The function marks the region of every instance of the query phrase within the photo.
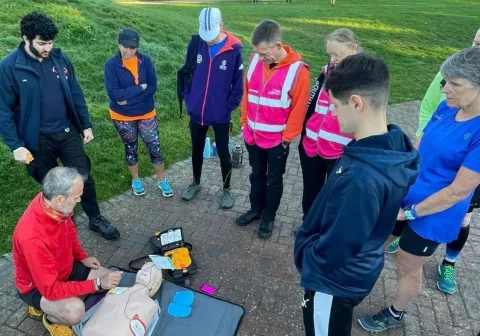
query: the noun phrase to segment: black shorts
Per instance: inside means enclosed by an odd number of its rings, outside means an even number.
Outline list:
[[[85,266],[81,263],[74,260],[73,269],[67,281],[86,281],[91,270],[91,269]],[[32,306],[37,309],[41,311],[40,303],[42,296],[36,287],[35,289],[25,294],[18,292],[19,298],[29,306]]]
[[[395,236],[400,237],[399,247],[406,252],[416,256],[428,257],[433,255],[440,243],[424,238],[419,235],[409,226],[407,221],[397,221],[394,229],[392,235]]]
[[[471,200],[469,208],[467,212],[468,213],[472,213],[474,209],[476,209],[480,208],[480,186],[478,186],[474,192],[473,196]]]

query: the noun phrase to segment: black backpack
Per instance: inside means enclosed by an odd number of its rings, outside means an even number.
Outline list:
[[[192,35],[191,42],[189,43],[193,43],[194,48],[190,56],[186,61],[184,65],[177,71],[177,97],[179,102],[180,118],[182,117],[183,107],[182,100],[183,102],[182,96],[184,91],[192,86],[193,75],[197,62],[197,57],[200,39],[200,35]]]

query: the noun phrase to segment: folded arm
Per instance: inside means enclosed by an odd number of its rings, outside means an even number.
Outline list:
[[[126,88],[121,88],[119,83],[118,78],[112,65],[105,64],[104,69],[105,85],[107,94],[110,99],[116,102],[127,101],[133,98],[143,92],[143,89],[141,85],[133,85]]]

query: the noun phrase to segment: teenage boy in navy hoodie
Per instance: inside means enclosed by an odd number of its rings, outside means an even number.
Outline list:
[[[389,70],[382,60],[363,54],[358,54],[345,59],[329,73],[325,84],[334,105],[342,133],[354,133],[354,139],[344,149],[344,155],[340,158],[315,201],[297,234],[294,251],[296,265],[301,275],[301,285],[306,289],[302,304],[306,336],[347,336],[351,334],[353,308],[361,302],[371,291],[382,270],[384,262],[383,244],[392,232],[401,203],[417,176],[420,158],[407,136],[396,125],[386,125],[386,111],[389,94]]]
[[[240,40],[228,32],[223,30],[223,23],[220,10],[216,8],[203,8],[199,16],[199,34],[201,39],[198,46],[197,63],[193,75],[191,88],[185,91],[183,97],[186,103],[187,111],[190,116],[190,127],[192,146],[193,181],[182,194],[182,200],[191,201],[200,190],[200,183],[203,160],[203,153],[208,126],[212,126],[215,134],[215,140],[220,160],[223,182],[223,194],[221,202],[221,208],[228,209],[234,206],[234,200],[230,190],[230,183],[232,168],[231,159],[228,147],[231,113],[239,106],[243,93],[243,71],[242,48]],[[188,60],[195,47],[191,39],[188,47],[186,60]]]

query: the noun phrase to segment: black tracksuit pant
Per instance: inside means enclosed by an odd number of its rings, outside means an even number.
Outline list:
[[[57,158],[59,159],[65,167],[69,167],[76,168],[81,175],[85,176],[84,188],[81,200],[81,204],[84,211],[89,218],[95,217],[100,215],[100,211],[97,200],[95,186],[93,177],[90,175],[91,163],[89,158],[84,151],[82,139],[76,130],[71,126],[68,132],[64,131],[57,133],[48,133],[40,134],[39,139],[39,149],[35,150],[28,148],[34,159],[31,163],[26,166],[28,172],[37,182],[41,184],[44,177],[50,170],[58,166]]]
[[[250,176],[251,189],[250,196],[251,209],[259,213],[263,211],[263,220],[269,222],[275,220],[276,213],[279,207],[283,192],[283,175],[285,172],[286,164],[289,152],[289,147],[286,148],[281,144],[275,147],[267,149],[263,149],[256,145],[245,145],[249,154],[249,163],[252,169]]]

